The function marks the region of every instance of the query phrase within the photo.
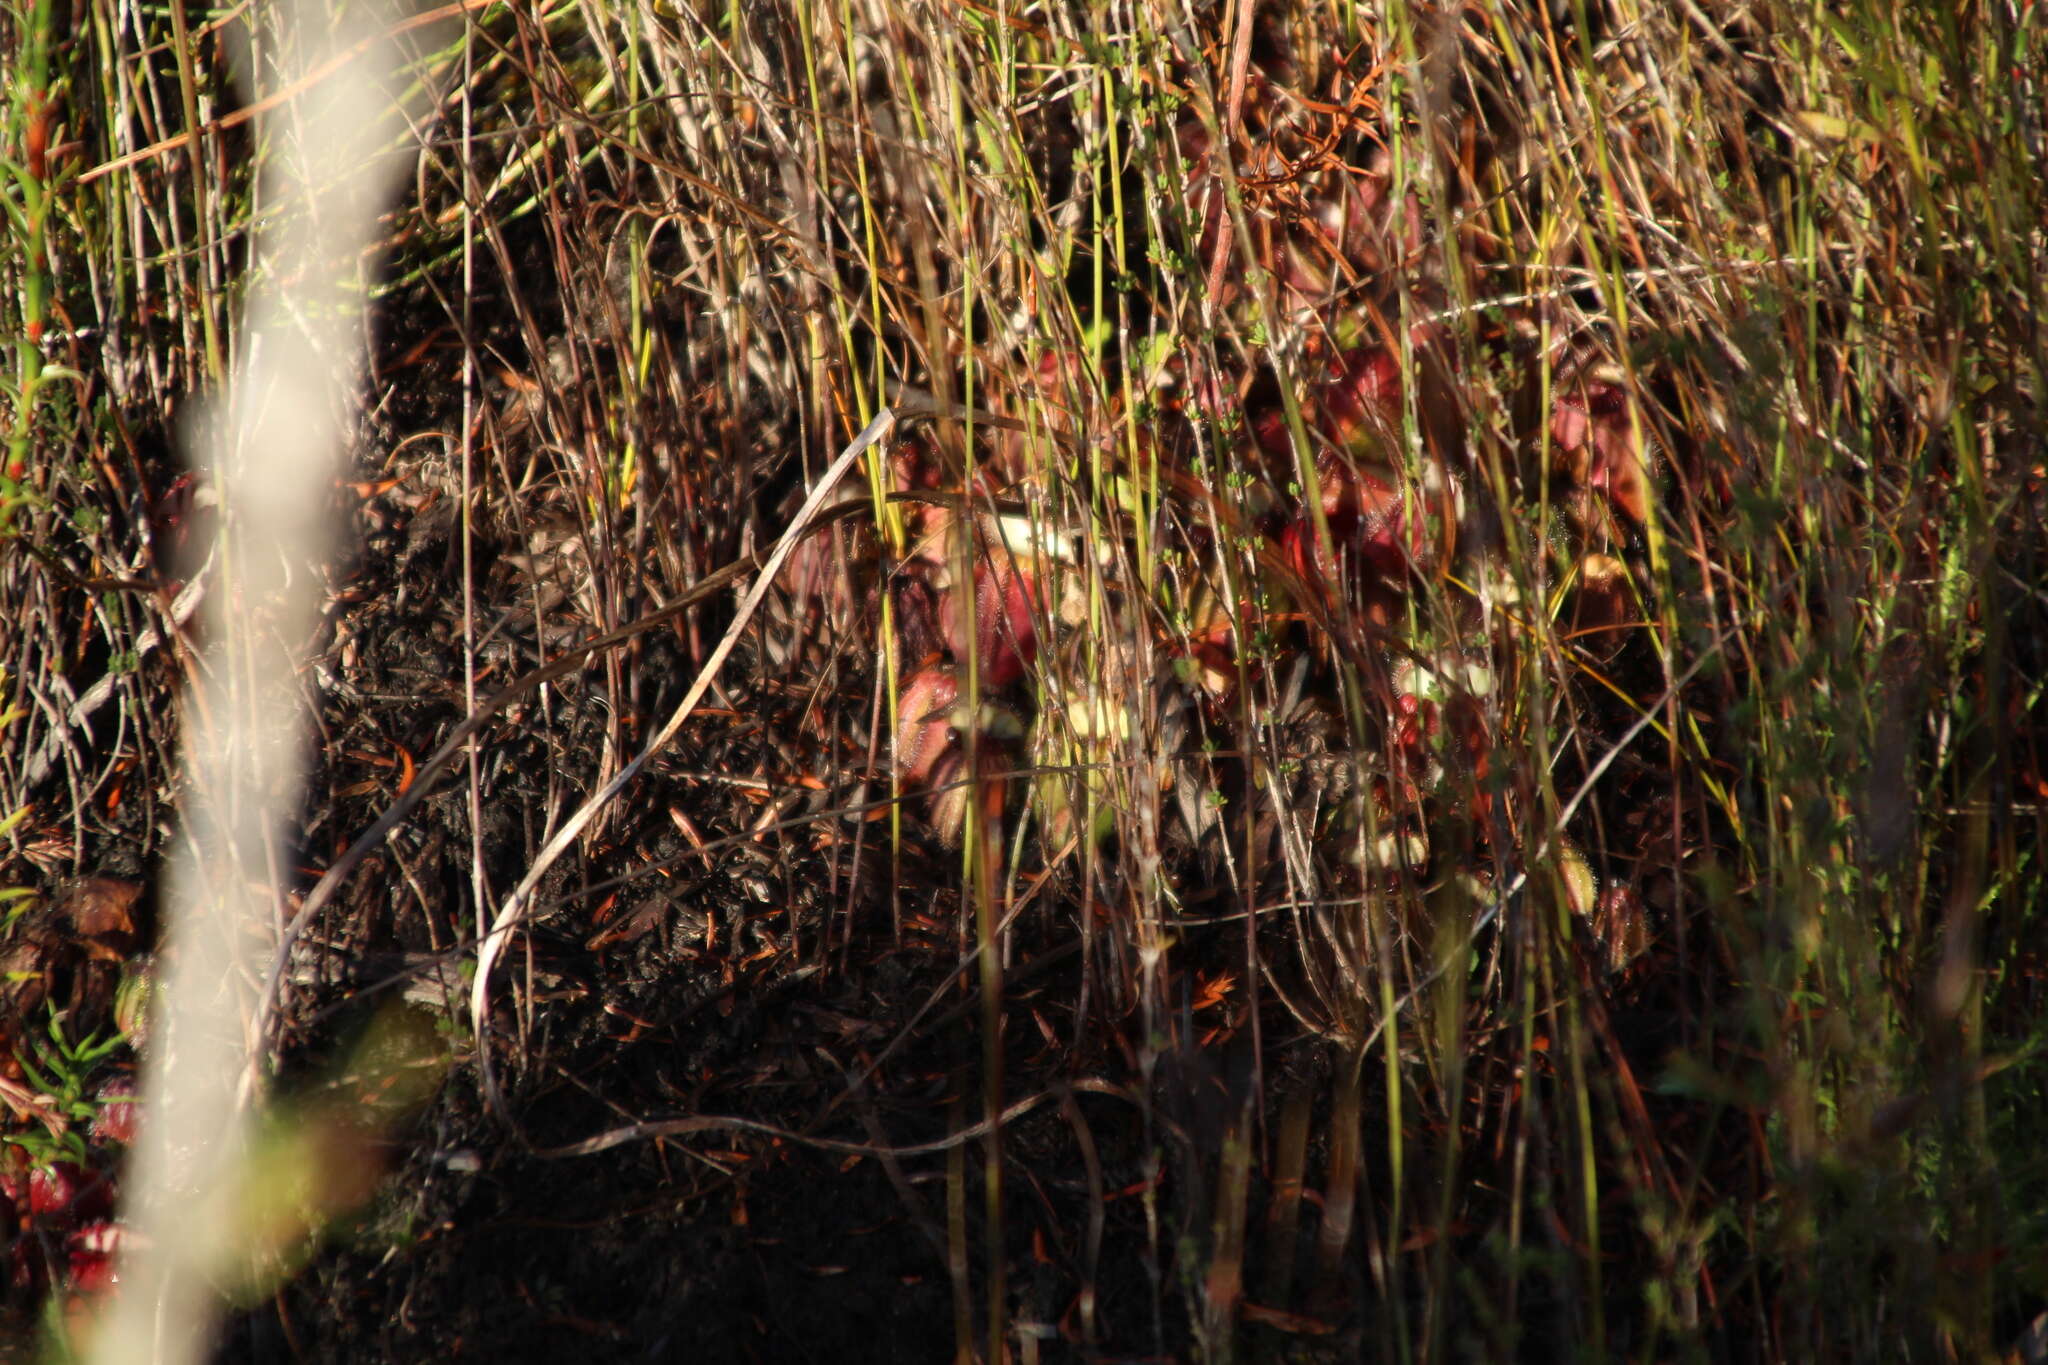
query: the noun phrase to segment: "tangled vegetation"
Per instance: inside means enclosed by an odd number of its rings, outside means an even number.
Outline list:
[[[1195,3],[464,1],[384,24],[403,56],[381,152],[406,170],[361,277],[366,374],[319,633],[294,645],[314,741],[296,845],[239,871],[273,901],[270,978],[243,983],[293,1212],[265,1216],[223,1353],[271,1360],[553,1349],[728,1358],[2048,1360],[2047,929],[2039,865],[2048,648],[2048,130],[2040,13],[2029,3]],[[181,421],[233,371],[250,282],[306,267],[265,253],[265,231],[306,206],[258,191],[303,90],[272,79],[295,30],[278,9],[7,0],[0,598],[5,981],[0,981],[0,1293],[16,1321],[87,1336],[121,1236],[116,1200],[160,932],[155,873],[180,836],[179,684],[220,646],[187,628],[201,596],[235,591],[217,492],[180,462]],[[668,728],[677,730],[554,862],[547,841]],[[885,410],[893,424],[804,521],[823,472]],[[736,622],[732,653],[687,721],[676,703]],[[736,607],[787,531],[794,547],[750,618]]]

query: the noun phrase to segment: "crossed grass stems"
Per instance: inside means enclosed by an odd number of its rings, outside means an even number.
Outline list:
[[[1968,1256],[1999,1241],[1993,1182],[2043,1183],[1999,1138],[2040,1026],[2027,1024],[2030,819],[1994,795],[2027,788],[2040,665],[2025,643],[2039,511],[2017,437],[2040,419],[2039,224],[2014,215],[2041,162],[2026,98],[1982,108],[1944,94],[1916,53],[1975,88],[2030,90],[2001,10],[1968,32],[1920,11],[1849,10],[1864,44],[1812,41],[1789,9],[1726,19],[1493,7],[1470,16],[1237,7],[1208,19],[1134,6],[1109,36],[1052,16],[784,6],[754,15],[640,7],[479,15],[463,43],[419,54],[408,113],[429,149],[384,294],[438,300],[470,337],[476,263],[495,268],[512,323],[464,365],[513,355],[532,399],[462,416],[499,516],[566,515],[580,535],[586,618],[601,630],[737,561],[739,525],[781,528],[741,419],[780,405],[804,455],[836,449],[912,376],[946,401],[931,446],[966,502],[1003,497],[1084,541],[1080,623],[1033,622],[1043,649],[1017,706],[1098,684],[1131,701],[1127,734],[1052,734],[1028,761],[961,725],[966,777],[837,809],[892,812],[959,792],[1063,779],[1075,829],[1038,855],[1130,896],[1110,926],[1078,914],[1095,1000],[1155,1058],[1189,1046],[1168,975],[1199,918],[1174,911],[1162,772],[1236,762],[1267,777],[1219,794],[1232,820],[1193,818],[1242,906],[1241,1000],[1285,984],[1252,907],[1302,909],[1295,1023],[1337,1038],[1321,1238],[1363,1255],[1401,1354],[1440,1354],[1470,1267],[1496,1265],[1509,1307],[1476,1331],[1512,1343],[1519,1286],[1543,1278],[1588,1350],[1608,1347],[1611,1238],[1651,1249],[1636,1313],[1669,1341],[1746,1314],[1779,1353],[1878,1340],[1876,1303],[1904,1292],[1948,1338],[1983,1346],[2018,1303],[2013,1276],[1898,1278],[1926,1240]],[[1319,485],[1356,476],[1314,457],[1332,434],[1317,365],[1377,343],[1419,377],[1435,327],[1459,365],[1448,419],[1474,457],[1464,495],[1499,512],[1496,581],[1447,563],[1415,576],[1375,628],[1428,660],[1480,659],[1500,685],[1484,703],[1498,786],[1521,832],[1479,888],[1439,874],[1459,840],[1371,885],[1330,886],[1313,858],[1252,852],[1261,816],[1296,831],[1283,692],[1305,658],[1332,747],[1372,774],[1392,770],[1384,663],[1345,639],[1361,611]],[[79,411],[147,412],[133,373],[43,362],[53,250],[140,266],[98,275],[90,311],[113,336],[154,301],[131,363],[168,393],[217,383],[232,347],[229,249],[254,206],[223,159],[139,159],[82,186],[72,161],[18,160],[17,356],[10,452],[76,449]],[[857,571],[768,601],[761,666],[794,677],[868,668],[881,680],[870,754],[902,730],[903,659],[890,575],[916,548],[886,462],[873,460]],[[48,604],[12,628],[24,660],[65,664],[91,561],[163,569],[120,541],[122,470],[51,458],[4,489],[39,557],[9,565],[13,593]],[[1241,1117],[1207,1191],[1183,1290],[1191,1333],[1212,1353],[1230,1349],[1254,1173],[1299,1190],[1306,1119],[1288,1108]],[[1625,884],[1636,865],[1598,783],[1618,763],[1670,791],[1671,883],[1646,981],[1586,972],[1579,866]],[[1638,530],[1550,473],[1557,395],[1596,368],[1624,393],[1654,491]],[[51,62],[82,64],[149,118],[93,131],[99,166],[196,121],[194,93],[217,79],[193,43],[169,34],[175,81],[136,79],[119,29],[91,50],[18,45],[20,87],[52,97]],[[956,839],[985,1039],[996,1038],[1008,886],[1027,854],[1026,796],[965,807]],[[1230,618],[1235,682],[1206,753],[1162,741],[1173,661],[1205,657],[1188,608],[1206,594]],[[1615,673],[1566,620],[1586,553],[1623,561],[1640,676]],[[1297,257],[1373,159],[1405,231],[1375,274],[1337,250]],[[1645,1110],[1603,1011],[1647,997],[1680,1026],[1669,1109]],[[1453,1250],[1464,1173],[1486,1137],[1512,1139],[1504,1231],[1485,1250]],[[1004,1350],[1003,1149],[988,1141],[984,1173],[982,1350]],[[1390,437],[1407,507],[1442,413],[1411,378]],[[1194,435],[1206,494],[1187,499],[1144,433],[1178,420]],[[536,220],[562,295],[534,297],[509,234]],[[151,605],[86,615],[110,656],[132,658]],[[146,763],[171,772],[149,688],[121,692]],[[1940,1093],[1945,1118],[1889,1136],[1873,1111]],[[1279,503],[1307,512],[1291,548],[1241,542]],[[1493,416],[1518,402],[1517,363],[1536,378],[1535,414],[1508,443]],[[61,744],[64,781],[81,808],[109,782]],[[1840,1170],[1913,1171],[1895,1191],[1844,1194]],[[1015,1105],[990,1054],[978,1137]],[[479,701],[440,755],[454,764],[501,707]],[[1248,459],[1261,414],[1281,428],[1281,470]],[[1363,1225],[1347,1225],[1367,1157],[1385,1181]],[[433,783],[426,773],[356,846],[372,848]],[[1883,747],[1912,800],[1884,826]],[[968,534],[949,551],[962,584],[991,547]],[[25,146],[45,100],[12,106],[10,146]],[[981,479],[1019,425],[1008,488]],[[583,655],[565,652],[526,684],[570,680]],[[336,863],[279,940],[319,915]],[[1418,1209],[1406,1191],[1433,1167],[1441,1203]],[[609,696],[625,696],[626,667],[601,649]],[[1369,798],[1350,837],[1377,840]],[[970,701],[981,642],[964,635]],[[1745,1154],[1773,1177],[1731,1176]]]

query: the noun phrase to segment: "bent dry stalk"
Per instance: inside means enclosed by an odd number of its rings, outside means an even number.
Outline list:
[[[493,1109],[503,1114],[502,1096],[497,1086],[487,1032],[492,971],[545,873],[606,805],[615,798],[674,737],[706,693],[805,530],[852,464],[893,430],[896,420],[893,410],[884,407],[834,461],[812,489],[736,612],[735,618],[675,711],[646,747],[605,786],[569,817],[536,857],[534,863],[493,918],[491,927],[478,944],[477,968],[472,986],[471,1021],[477,1044],[483,1090]]]

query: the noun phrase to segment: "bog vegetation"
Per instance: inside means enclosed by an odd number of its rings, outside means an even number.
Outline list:
[[[2041,888],[2048,457],[2048,66],[2033,5],[1905,3],[932,3],[927,0],[466,0],[383,25],[402,56],[380,152],[406,169],[360,277],[366,368],[348,478],[330,499],[348,540],[302,670],[312,773],[294,844],[258,866],[278,970],[243,986],[293,1192],[262,1224],[224,1350],[261,1359],[552,1350],[739,1358],[2041,1360],[2048,1296],[2048,911]],[[197,599],[235,591],[216,492],[180,462],[181,416],[232,371],[250,282],[303,267],[257,245],[305,204],[256,189],[303,93],[273,75],[312,11],[7,0],[4,98],[0,846],[0,1292],[14,1323],[88,1335],[108,1276],[159,920],[153,878],[180,835],[179,682],[218,645],[187,630]],[[794,547],[694,715],[503,919],[515,933],[477,975],[477,945],[552,834],[657,734],[791,529]],[[886,408],[894,423],[807,521],[796,517],[836,456]]]

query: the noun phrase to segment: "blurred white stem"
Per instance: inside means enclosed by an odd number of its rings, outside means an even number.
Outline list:
[[[277,932],[276,852],[301,803],[305,728],[293,649],[313,631],[337,528],[328,512],[361,362],[357,262],[370,237],[387,176],[369,165],[391,52],[361,24],[337,26],[321,6],[288,2],[268,11],[283,42],[265,40],[263,53],[291,52],[299,67],[271,72],[284,88],[351,48],[365,47],[265,119],[277,153],[265,166],[259,200],[278,212],[255,257],[265,274],[250,298],[229,396],[214,402],[186,436],[220,496],[224,545],[198,626],[208,648],[183,705],[185,839],[169,876],[158,1014],[144,1068],[142,1126],[126,1182],[121,1287],[91,1346],[95,1361],[181,1364],[203,1357],[220,1307],[217,1286],[246,1239],[236,1178],[248,1128],[236,1090],[256,1040],[247,1033],[255,979]]]

